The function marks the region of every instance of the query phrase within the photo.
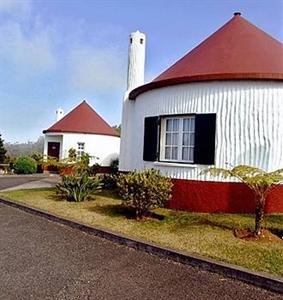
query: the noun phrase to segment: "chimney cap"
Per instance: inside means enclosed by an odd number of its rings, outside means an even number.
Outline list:
[[[241,12],[234,12],[234,16],[241,16]]]

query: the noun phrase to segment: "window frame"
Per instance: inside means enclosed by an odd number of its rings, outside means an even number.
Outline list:
[[[77,158],[81,158],[85,153],[85,142],[77,142]],[[83,145],[83,149],[80,149],[80,145]]]
[[[159,138],[158,143],[159,143],[158,152],[158,161],[161,162],[167,163],[190,164],[195,164],[195,143],[196,127],[195,129],[196,121],[196,114],[179,114],[177,115],[164,115],[160,116]],[[178,140],[177,149],[177,159],[167,159],[165,158],[166,136],[166,121],[169,119],[178,119],[179,121]],[[188,132],[186,133],[193,133],[194,135],[194,141],[193,146],[186,146],[184,147],[192,148],[193,150],[193,160],[183,160],[182,157],[182,150],[184,146],[183,144],[183,121],[185,119],[193,119],[194,121],[194,131]],[[181,123],[180,121],[181,119],[182,121]]]

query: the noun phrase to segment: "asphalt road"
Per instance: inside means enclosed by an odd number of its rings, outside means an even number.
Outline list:
[[[282,296],[230,279],[224,278],[219,275],[176,263],[139,251],[128,248],[100,238],[83,233],[78,230],[70,228],[4,205],[0,203],[0,299],[6,300],[15,299],[83,299],[199,299],[203,300],[224,299],[253,299],[257,300],[282,299]]]
[[[47,174],[36,174],[34,175],[26,175],[20,176],[22,175],[4,176],[0,176],[0,191],[2,190],[19,187],[20,189],[23,188],[34,188],[46,186],[55,185],[56,184],[58,180],[58,176],[51,176]],[[27,185],[26,187],[24,186]]]
[[[0,179],[0,190],[1,190],[19,185],[38,180],[38,177],[28,176],[1,176]]]

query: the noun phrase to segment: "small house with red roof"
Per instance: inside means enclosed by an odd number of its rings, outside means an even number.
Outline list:
[[[169,205],[174,208],[205,212],[252,212],[254,208],[253,194],[245,186],[236,181],[204,175],[201,171],[212,166],[225,168],[243,164],[258,167],[270,172],[283,167],[283,44],[242,17],[240,13],[235,13],[232,19],[175,63],[150,83],[144,84],[145,35],[139,32],[132,33],[129,43],[128,89],[125,95],[123,107],[120,165],[120,171],[142,170],[148,168],[157,169],[174,181],[173,197]],[[267,204],[267,211],[283,212],[283,190],[281,186],[273,192]]]
[[[62,109],[56,110],[57,122],[47,129],[42,132],[45,134],[44,151],[44,155],[63,159],[68,158],[71,147],[77,151],[77,157],[80,157],[82,154],[87,153],[91,156],[90,164],[98,163],[102,166],[109,166],[112,160],[117,159],[119,155],[120,139],[118,132],[114,129],[85,101],[81,103],[65,116]]]

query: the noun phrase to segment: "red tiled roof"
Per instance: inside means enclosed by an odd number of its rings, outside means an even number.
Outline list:
[[[237,13],[235,13],[233,18],[218,30],[151,82],[135,89],[130,94],[130,99],[134,99],[140,94],[149,90],[166,86],[189,82],[215,80],[231,80],[236,79],[253,80],[283,80],[283,44],[252,24]]]
[[[76,107],[70,112],[57,122],[48,129],[43,131],[43,133],[54,132],[80,133],[91,134],[95,134],[115,136],[119,136],[115,129],[114,129],[101,118],[94,110],[89,104],[84,101]]]

